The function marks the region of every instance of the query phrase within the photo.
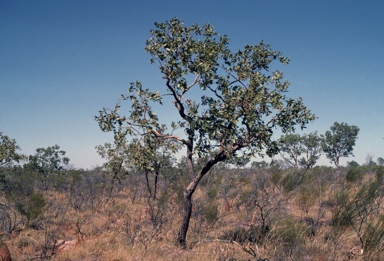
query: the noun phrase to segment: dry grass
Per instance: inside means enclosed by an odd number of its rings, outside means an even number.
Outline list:
[[[45,258],[58,261],[81,260],[238,260],[314,260],[368,260],[361,250],[362,246],[356,231],[349,227],[337,229],[332,224],[332,219],[343,206],[337,206],[335,196],[338,190],[326,179],[321,187],[313,180],[290,191],[284,191],[284,185],[274,185],[269,181],[262,187],[255,173],[244,179],[239,176],[233,180],[229,189],[225,191],[221,188],[225,185],[223,178],[217,192],[210,190],[210,184],[200,187],[194,197],[194,211],[188,236],[188,248],[183,250],[176,246],[175,241],[180,220],[180,207],[176,192],[167,194],[168,199],[161,203],[152,200],[150,206],[146,197],[139,197],[132,200],[133,196],[128,188],[123,190],[111,197],[101,196],[94,208],[75,209],[68,200],[69,194],[50,191],[45,194],[47,204],[42,215],[32,223],[37,226],[26,227],[20,224],[11,235],[3,236],[14,260],[41,260]],[[342,184],[341,188],[348,190],[348,200],[352,200],[363,183],[372,182],[372,176],[367,177],[359,184]],[[262,223],[269,228],[266,232],[251,234],[257,238],[249,239],[250,229],[259,229]],[[205,207],[208,201],[217,207],[217,213]],[[381,195],[376,201],[382,201]],[[156,214],[157,222],[152,218]]]

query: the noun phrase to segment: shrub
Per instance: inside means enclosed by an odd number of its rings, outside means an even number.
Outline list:
[[[301,186],[299,192],[297,202],[300,208],[306,212],[308,214],[309,209],[316,201],[319,195],[318,196],[318,191],[312,186],[307,185],[305,186]]]
[[[211,202],[203,206],[202,213],[204,220],[209,224],[213,224],[217,221],[219,213],[218,211],[218,207],[217,203],[213,202]]]
[[[42,193],[34,193],[27,197],[23,203],[20,202],[16,204],[16,208],[19,212],[19,213],[27,218],[27,225],[29,225],[31,221],[35,219],[42,213],[43,209],[46,204],[46,201]]]
[[[363,171],[358,167],[353,167],[348,170],[346,175],[345,177],[347,182],[353,183],[360,182],[362,181],[363,177]]]
[[[299,173],[301,172],[293,171],[295,172],[290,172],[286,174],[286,175],[282,180],[282,184],[285,192],[291,192],[295,190],[301,183],[303,181],[304,173]]]

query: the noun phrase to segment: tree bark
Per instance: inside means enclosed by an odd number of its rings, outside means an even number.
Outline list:
[[[157,189],[158,179],[159,173],[157,172],[155,173],[154,188],[153,199],[156,200],[157,198]]]
[[[186,248],[186,239],[190,221],[190,219],[192,212],[192,196],[196,189],[200,181],[207,172],[217,163],[226,159],[226,156],[222,153],[218,153],[215,158],[211,159],[198,173],[194,179],[189,183],[186,189],[183,194],[183,203],[182,222],[179,230],[177,239],[178,243],[182,248]]]
[[[192,214],[192,194],[187,192],[184,193],[183,202],[183,203],[182,223],[178,233],[178,244],[183,248],[187,247],[186,246],[186,238],[189,226],[191,214]]]

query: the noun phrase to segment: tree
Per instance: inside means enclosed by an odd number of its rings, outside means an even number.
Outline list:
[[[273,50],[263,42],[257,45],[245,45],[245,48],[234,53],[229,49],[229,40],[227,36],[219,36],[209,24],[185,27],[179,19],[175,18],[164,23],[155,23],[155,29],[150,31],[152,36],[147,42],[145,48],[152,56],[151,62],[158,64],[164,83],[165,93],[153,92],[144,88],[140,82],[131,83],[128,96],[122,95],[114,109],[103,108],[96,117],[102,131],[113,131],[117,140],[127,136],[139,139],[149,136],[179,142],[186,150],[187,169],[189,182],[183,193],[183,207],[181,224],[178,234],[178,242],[182,247],[186,246],[186,238],[192,211],[192,197],[200,181],[214,165],[220,162],[245,158],[266,154],[270,156],[277,153],[277,144],[272,139],[274,129],[280,128],[283,132],[294,131],[296,124],[302,128],[316,118],[303,103],[301,98],[297,99],[288,98],[285,94],[288,90],[289,83],[283,79],[283,74],[279,71],[268,72],[270,65],[275,59],[286,65],[289,60],[278,51]],[[155,114],[154,110],[172,103],[175,110],[174,117],[178,119],[169,124],[171,131],[167,132],[162,126],[160,118]],[[126,116],[120,115],[121,101],[130,101],[131,107]],[[206,159],[198,170],[194,171],[194,158]],[[184,134],[180,134],[179,129],[184,130]]]
[[[251,163],[251,167],[254,168],[258,169],[259,168],[264,169],[269,167],[270,165],[270,164],[263,160],[261,161],[254,161]]]
[[[299,134],[288,133],[280,137],[278,141],[279,147],[279,153],[284,160],[289,164],[297,168],[298,166],[299,160],[299,156],[300,156],[302,152],[302,148],[301,144],[302,138]]]
[[[0,132],[0,167],[12,162],[18,162],[22,159],[25,157],[17,152],[20,148],[17,144],[15,139],[12,139]]]
[[[97,153],[104,159],[106,159],[106,164],[105,162],[104,166],[109,172],[111,177],[110,183],[110,187],[109,196],[111,196],[113,191],[114,186],[116,181],[121,182],[122,176],[127,175],[127,170],[125,166],[127,155],[127,149],[125,140],[120,142],[108,143],[103,144],[105,145],[100,145],[96,146]]]
[[[317,161],[320,157],[322,151],[321,144],[321,140],[322,140],[320,136],[318,136],[317,132],[311,132],[313,133],[303,135],[301,141],[302,149],[302,153],[305,155],[299,159],[299,164],[306,169],[311,169],[315,165]]]
[[[47,179],[51,174],[59,172],[63,170],[68,166],[69,162],[69,158],[65,157],[66,152],[60,149],[59,145],[55,145],[45,148],[40,148],[36,149],[35,155],[30,155],[28,163],[23,166],[27,169],[30,169],[37,173],[42,185],[44,190],[48,190],[48,181]]]
[[[353,157],[353,148],[355,144],[359,130],[358,126],[349,125],[345,123],[340,123],[336,122],[331,126],[330,131],[326,131],[323,142],[322,147],[324,152],[329,159],[339,168],[339,161],[341,157],[349,157],[351,154]]]
[[[179,144],[172,140],[163,139],[159,137],[151,136],[147,135],[141,139],[133,139],[130,143],[124,138],[115,141],[114,145],[108,143],[96,147],[98,152],[103,158],[107,159],[105,166],[113,173],[112,182],[112,186],[115,179],[119,179],[119,173],[127,173],[131,170],[144,171],[146,177],[148,192],[153,199],[156,199],[158,180],[161,172],[171,166],[175,158],[174,156],[180,148]],[[149,181],[148,173],[154,173],[154,179],[153,190]]]
[[[347,162],[347,166],[351,168],[355,168],[360,166],[359,163],[355,162],[357,161],[352,160],[352,161]]]
[[[377,160],[377,164],[380,166],[384,166],[384,158],[380,157],[378,157]]]
[[[279,148],[279,153],[284,160],[289,164],[297,168],[299,165],[306,169],[311,169],[316,163],[320,156],[322,150],[321,147],[321,137],[315,132],[310,133],[302,135],[291,133],[284,135],[278,140]]]

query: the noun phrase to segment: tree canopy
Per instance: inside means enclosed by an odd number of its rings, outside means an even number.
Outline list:
[[[302,166],[306,169],[312,168],[316,163],[320,156],[321,152],[321,138],[315,131],[309,134],[301,135],[293,133],[289,133],[282,136],[278,139],[279,145],[279,153],[286,162],[294,167]]]
[[[277,153],[277,144],[272,138],[274,130],[278,128],[285,132],[294,130],[297,125],[302,128],[316,118],[304,104],[301,98],[293,99],[286,96],[289,85],[279,70],[270,71],[271,62],[276,61],[286,65],[290,60],[264,42],[254,45],[245,45],[243,49],[233,53],[229,47],[229,38],[225,35],[218,35],[211,24],[185,26],[181,20],[176,18],[162,23],[155,23],[155,29],[151,30],[151,36],[146,43],[145,49],[152,56],[151,62],[157,64],[162,75],[164,85],[156,91],[146,88],[138,81],[131,83],[128,95],[123,95],[114,109],[103,108],[96,117],[102,131],[114,131],[116,141],[128,136],[143,142],[148,137],[174,140],[185,147],[188,172],[190,181],[184,192],[184,206],[183,219],[178,238],[180,244],[184,246],[192,208],[192,196],[201,178],[218,162],[247,158],[260,154],[272,155]],[[167,120],[161,121],[155,111],[158,106],[172,104],[176,113],[166,112],[174,120],[168,125]],[[198,171],[194,171],[193,164],[195,158],[206,158],[207,159]],[[120,113],[121,104],[125,101],[131,104],[130,110]]]
[[[340,123],[336,122],[331,126],[330,130],[326,131],[322,147],[327,157],[338,167],[339,165],[339,161],[341,157],[349,157],[351,154],[353,157],[353,148],[355,144],[359,130],[358,126],[350,125],[344,123]]]
[[[21,149],[20,148],[17,144],[15,139],[10,138],[9,136],[5,135],[1,132],[0,133],[0,166],[3,166],[9,163],[14,162],[18,162],[22,159],[25,157],[17,152]]]
[[[40,173],[49,173],[55,171],[59,171],[69,164],[69,158],[65,157],[66,151],[60,150],[60,146],[54,145],[55,146],[50,146],[46,148],[40,148],[36,149],[35,155],[29,155],[29,161],[26,165],[26,167],[29,167]]]

